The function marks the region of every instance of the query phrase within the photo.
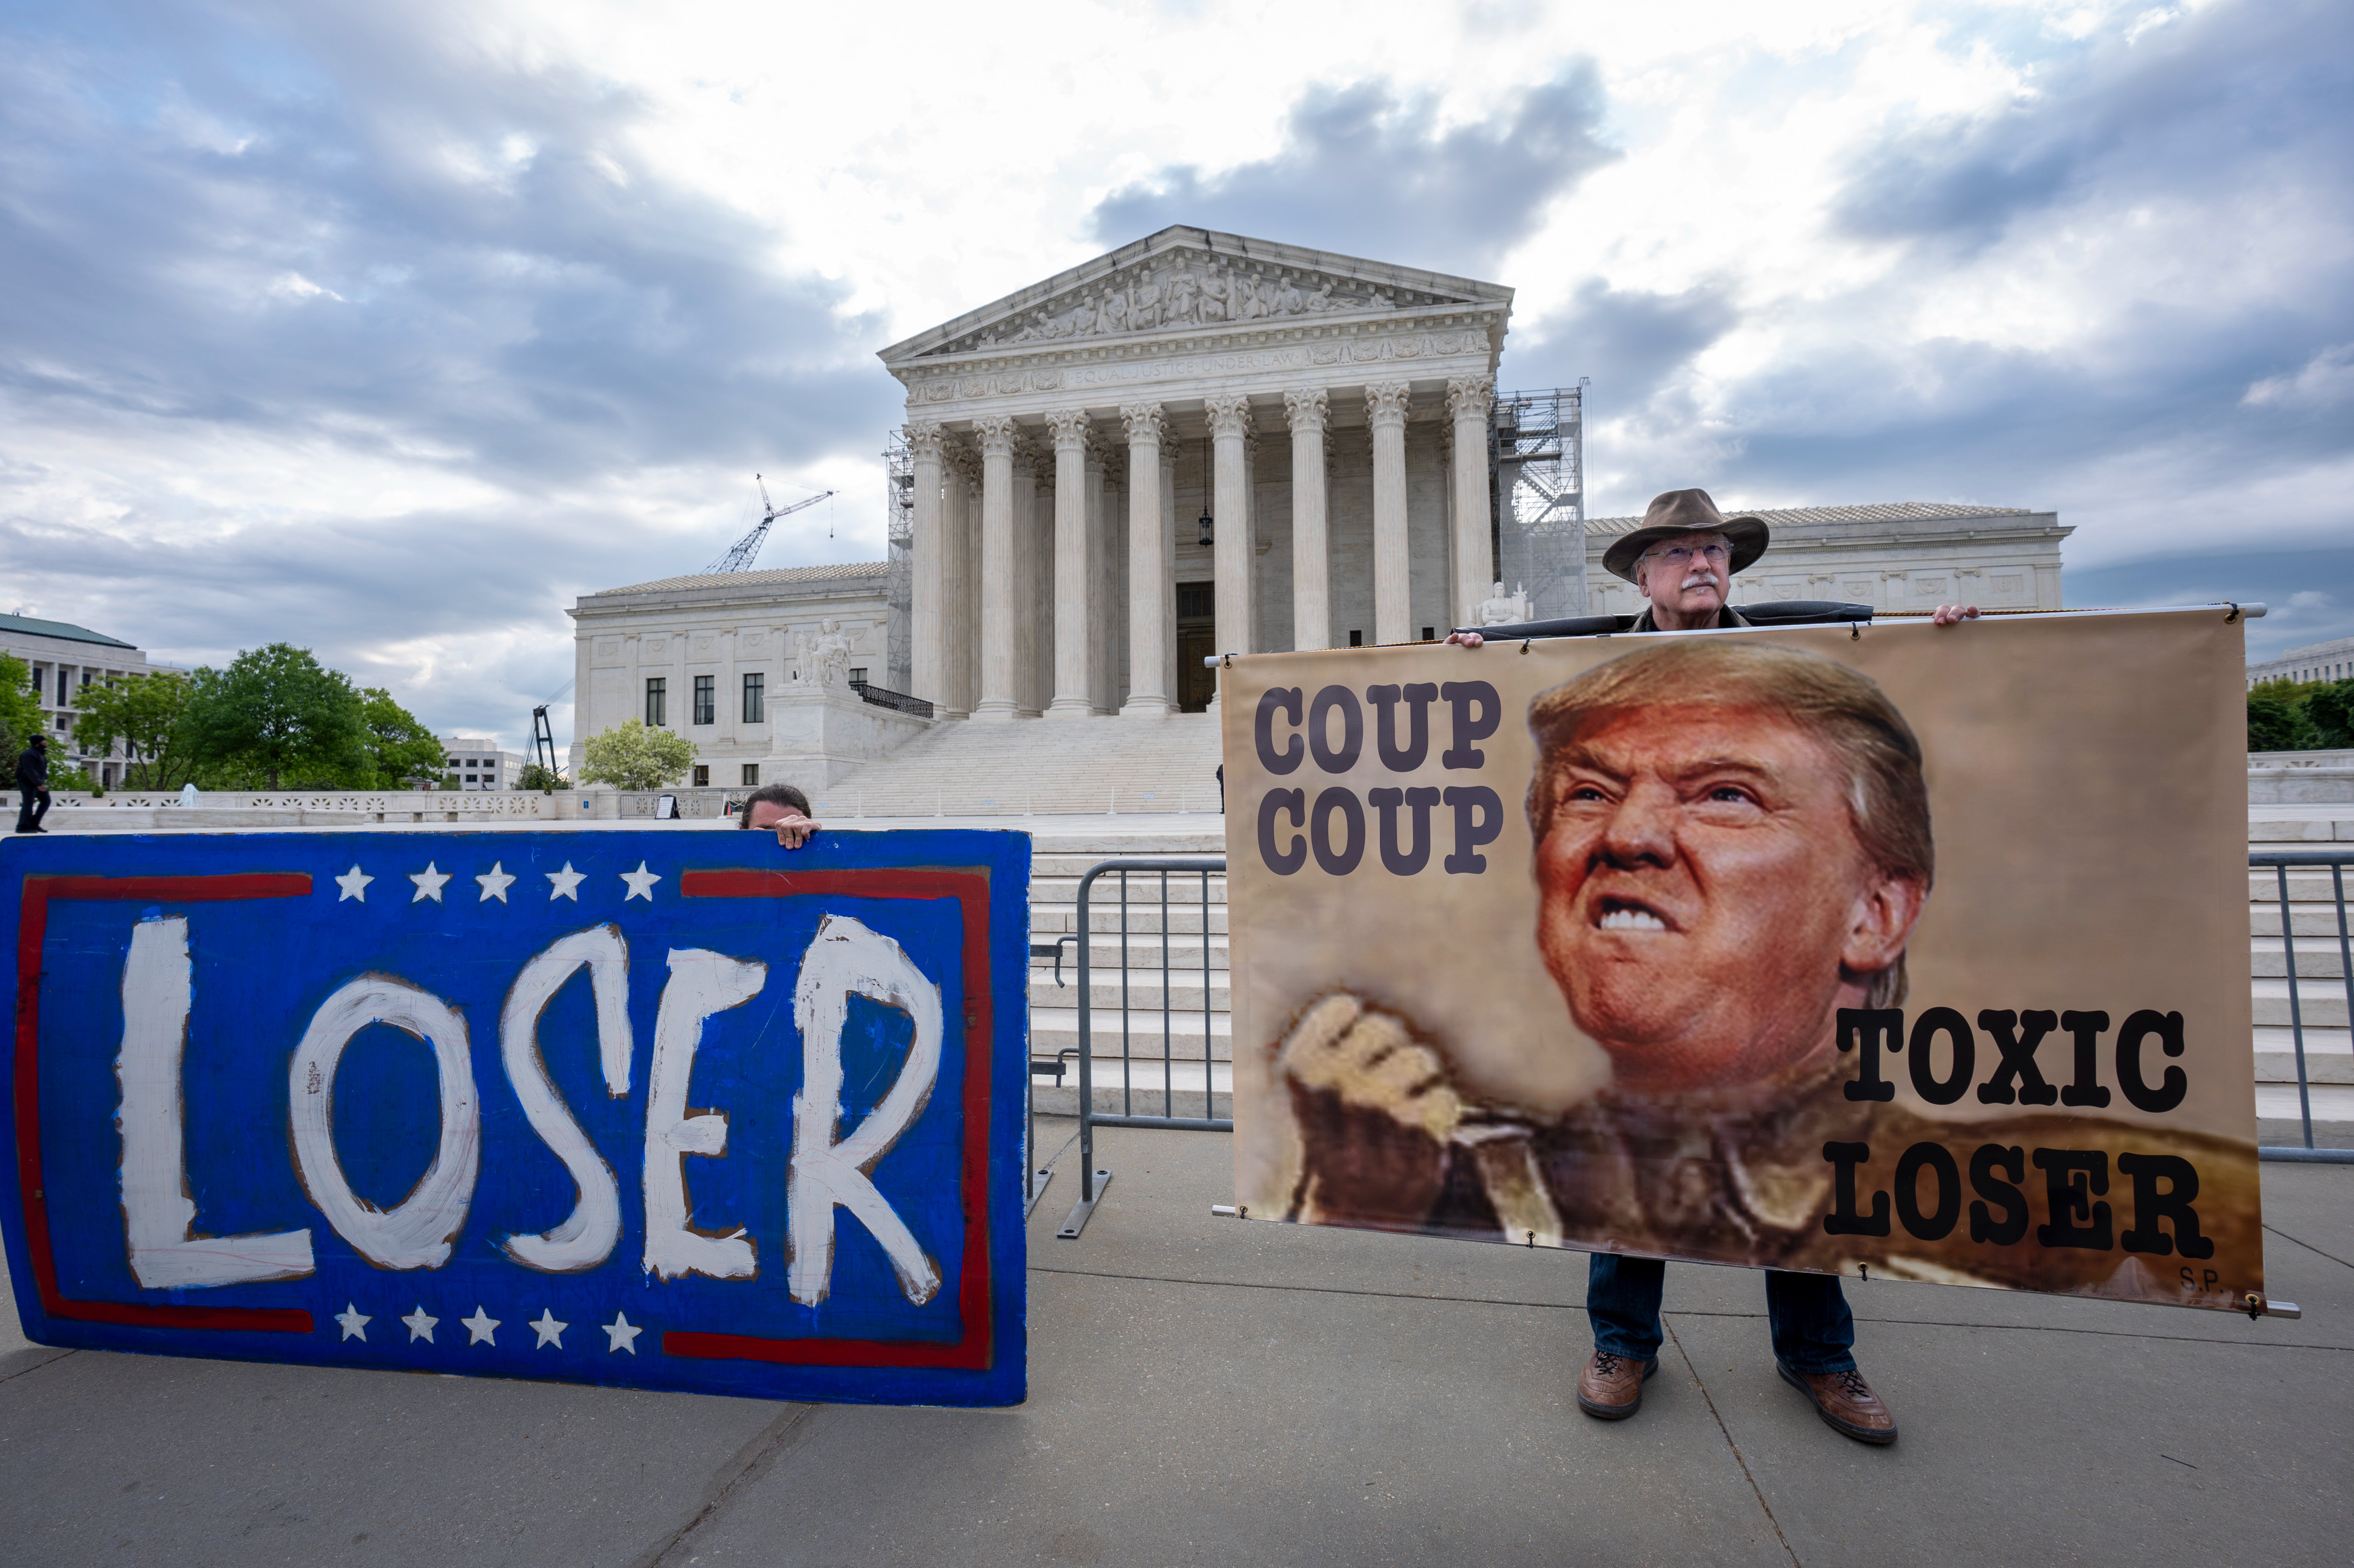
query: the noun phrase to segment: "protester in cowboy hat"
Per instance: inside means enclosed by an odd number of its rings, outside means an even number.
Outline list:
[[[1723,516],[1706,492],[1696,488],[1663,493],[1649,504],[1642,525],[1612,543],[1603,560],[1606,571],[1634,584],[1650,602],[1628,630],[1636,632],[1744,627],[1750,623],[1729,605],[1730,579],[1762,557],[1770,544],[1770,530],[1755,515]],[[1940,627],[1979,616],[1976,606],[1938,606],[1932,621]],[[1480,632],[1466,630],[1451,633],[1448,642],[1477,649],[1485,641]]]

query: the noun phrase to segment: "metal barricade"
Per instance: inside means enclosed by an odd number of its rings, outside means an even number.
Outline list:
[[[1214,1116],[1216,1095],[1212,996],[1210,881],[1227,868],[1222,855],[1109,860],[1094,866],[1081,878],[1076,901],[1078,1014],[1078,1139],[1082,1192],[1057,1235],[1060,1240],[1078,1237],[1112,1176],[1095,1163],[1094,1129],[1098,1126],[1231,1132],[1232,1118]],[[1202,1000],[1202,1117],[1180,1116],[1174,1079],[1179,1060],[1175,1045],[1172,977],[1180,971],[1172,959],[1171,874],[1198,874]],[[1120,963],[1121,1071],[1119,1112],[1098,1113],[1094,1101],[1091,895],[1098,877],[1116,874],[1119,889],[1119,951]],[[1161,984],[1160,1007],[1160,1088],[1137,1090],[1137,1010],[1131,1005],[1129,899],[1130,878],[1157,876]],[[1157,1097],[1159,1115],[1150,1108]],[[1140,1058],[1149,1070],[1150,1056]]]
[[[2354,943],[2349,943],[2345,868],[2354,863],[2354,851],[2251,851],[2250,868],[2274,870],[2289,1002],[2292,1038],[2296,1071],[2302,1143],[2296,1146],[2259,1146],[2261,1160],[2354,1164],[2354,1150],[2317,1148],[2314,1145],[2308,1057],[2289,877],[2291,870],[2329,870],[2335,910],[2336,937],[2349,1029],[2354,1029]]]

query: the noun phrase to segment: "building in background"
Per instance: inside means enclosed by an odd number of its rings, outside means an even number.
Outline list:
[[[2354,678],[2354,638],[2344,638],[2293,648],[2276,659],[2249,665],[2246,679],[2250,689],[2265,681],[2308,682],[2334,682]]]
[[[2073,531],[2050,512],[1919,502],[1752,511],[1722,505],[1726,514],[1757,515],[1772,532],[1767,555],[1733,581],[1733,604],[1799,599],[1867,604],[1879,611],[1928,611],[1944,603],[1973,603],[1986,609],[2054,610],[2062,608],[2061,544]],[[1600,563],[1612,542],[1643,524],[1639,515],[1587,520],[1589,612],[1638,614],[1645,604],[1633,586],[1606,573]]]
[[[26,662],[31,668],[31,685],[40,695],[45,728],[50,738],[53,767],[80,768],[103,788],[119,785],[128,758],[121,743],[103,755],[85,754],[73,738],[78,695],[84,688],[158,672],[185,673],[150,661],[136,646],[80,626],[17,615],[0,615],[0,652]]]
[[[886,563],[874,562],[677,577],[582,596],[569,612],[576,622],[576,714],[568,768],[578,781],[586,739],[634,717],[690,738],[698,752],[690,784],[735,788],[762,783],[761,771],[773,748],[770,709],[780,691],[800,678],[802,642],[822,636],[829,622],[849,641],[849,683],[871,703],[905,702],[885,685],[890,643]]]
[[[520,754],[499,750],[494,740],[486,737],[445,736],[436,737],[444,749],[448,773],[457,779],[457,788],[462,790],[501,790],[512,788],[525,758]]]

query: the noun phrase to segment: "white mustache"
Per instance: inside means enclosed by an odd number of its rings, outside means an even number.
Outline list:
[[[1712,572],[1702,570],[1687,576],[1681,585],[1681,591],[1690,591],[1700,587],[1722,587],[1722,580]]]

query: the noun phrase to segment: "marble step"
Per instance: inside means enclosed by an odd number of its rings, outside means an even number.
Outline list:
[[[1049,971],[1032,970],[1028,991],[1032,1008],[1076,1009],[1079,993],[1075,970],[1066,963],[1059,987]],[[1162,974],[1157,967],[1147,970],[1129,970],[1126,977],[1127,1004],[1131,1012],[1157,1014],[1162,1004]],[[1171,970],[1167,993],[1173,1009],[1199,1015],[1203,1010],[1205,991],[1201,972]],[[1122,1004],[1122,977],[1119,971],[1092,971],[1088,995],[1090,1006],[1098,1012],[1117,1013]],[[1231,1010],[1228,971],[1212,970],[1206,991],[1210,1012],[1222,1014]]]
[[[2322,1084],[2309,1086],[2308,1095],[2313,1118],[2317,1125],[2354,1123],[2354,1085]],[[2299,1117],[2298,1092],[2294,1083],[2283,1084],[2256,1084],[2255,1088],[2256,1114],[2261,1120],[2295,1122]]]
[[[2298,1000],[2305,1026],[2344,1028],[2349,1024],[2349,1008],[2342,984],[2299,980]],[[2292,1022],[2288,984],[2285,975],[2252,980],[2253,1021],[2260,1030],[2267,1027],[2288,1028]]]
[[[2323,942],[2334,948],[2340,938],[2339,912],[2333,903],[2306,904],[2291,901],[2289,928],[2302,948],[2309,941]],[[2249,906],[2250,934],[2254,937],[2277,938],[2281,930],[2281,914],[2278,903],[2268,901]],[[2354,937],[2354,911],[2349,911],[2349,934]]]
[[[1089,1065],[1091,1099],[1097,1113],[1232,1118],[1232,1069],[1225,1061],[1213,1064],[1206,1076],[1201,1061],[1171,1063],[1166,1070],[1157,1055],[1149,1063],[1132,1058],[1124,1070],[1119,1057],[1095,1057]],[[1076,1060],[1066,1065],[1059,1086],[1051,1075],[1034,1078],[1032,1088],[1034,1109],[1043,1114],[1074,1115],[1079,1107]]]
[[[1088,943],[1089,969],[1115,973],[1124,968],[1133,972],[1159,972],[1162,962],[1162,936],[1132,933],[1124,951],[1117,933],[1096,932]],[[1061,967],[1067,981],[1076,972],[1078,943],[1076,932],[1032,932],[1033,971],[1053,972],[1054,955],[1036,952],[1066,936],[1073,939],[1060,943]],[[1198,973],[1203,969],[1204,939],[1199,934],[1169,934],[1167,959],[1171,970]],[[1207,938],[1208,967],[1214,973],[1228,969],[1228,938],[1221,933]]]
[[[2344,973],[2341,957],[2334,941],[2326,945],[2297,943],[2296,953],[2296,972],[2302,980],[2339,979]],[[2276,978],[2285,980],[2288,973],[2287,958],[2279,938],[2254,938],[2251,943],[2251,975],[2258,979]]]

